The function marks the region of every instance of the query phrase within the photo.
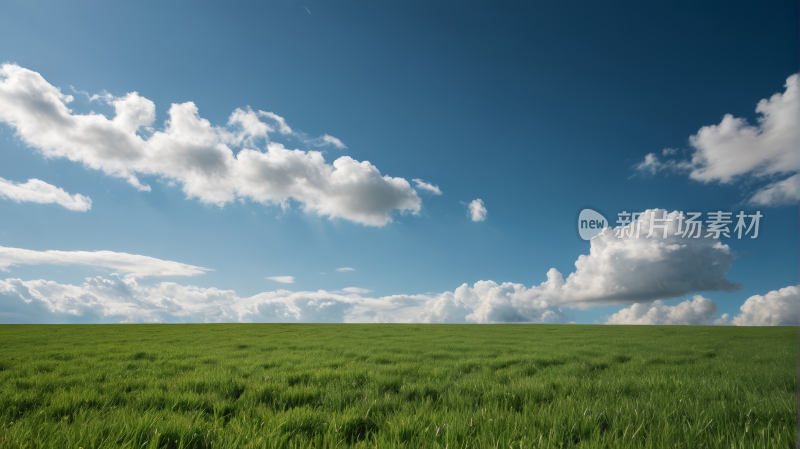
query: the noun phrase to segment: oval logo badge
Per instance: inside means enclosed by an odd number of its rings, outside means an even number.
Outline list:
[[[578,224],[578,229],[580,237],[584,240],[589,240],[594,237],[605,233],[605,229],[611,225],[606,218],[601,214],[591,209],[584,209],[579,213]]]

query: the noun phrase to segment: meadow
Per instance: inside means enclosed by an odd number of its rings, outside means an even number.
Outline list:
[[[2,325],[0,333],[0,447],[27,448],[315,448],[366,447],[435,448],[794,448],[795,400],[795,360],[797,328],[535,325],[192,324],[188,325]]]

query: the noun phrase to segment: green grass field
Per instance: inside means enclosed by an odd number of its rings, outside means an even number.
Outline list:
[[[540,325],[343,325],[207,324],[203,325],[0,325],[0,447],[96,448],[101,447],[152,448],[314,447],[499,448],[613,447],[680,448],[794,448],[796,328],[773,328]]]

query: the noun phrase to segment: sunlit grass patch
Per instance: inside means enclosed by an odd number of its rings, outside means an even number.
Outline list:
[[[365,447],[663,448],[731,447],[748,448],[790,447],[794,440],[794,361],[796,330],[787,328],[641,327],[512,325],[499,326],[415,325],[250,325],[3,326],[0,335],[0,447],[91,447],[190,448],[289,447],[304,448]]]

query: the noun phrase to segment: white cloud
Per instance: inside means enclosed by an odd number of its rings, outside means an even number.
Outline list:
[[[427,301],[422,311],[415,317],[414,321],[435,323],[456,322],[493,323],[512,323],[517,322],[540,323],[568,323],[572,319],[559,309],[556,303],[538,297],[521,284],[506,283],[499,285],[492,281],[480,281],[471,286],[464,284],[454,291],[441,294]]]
[[[277,122],[278,126],[278,130],[281,134],[286,135],[290,135],[294,133],[292,129],[289,127],[284,118],[272,112],[258,111],[258,115],[264,117],[269,118]]]
[[[202,202],[221,206],[238,198],[247,198],[260,203],[284,205],[291,198],[301,203],[304,209],[328,217],[338,217],[368,225],[381,226],[391,221],[393,211],[418,213],[422,204],[419,196],[405,179],[382,175],[374,165],[343,156],[328,165],[319,151],[287,150],[282,144],[268,141],[269,133],[294,134],[283,118],[271,112],[237,109],[231,115],[227,127],[218,127],[199,117],[197,107],[191,102],[171,105],[163,130],[148,131],[155,120],[155,103],[134,92],[109,100],[116,113],[112,120],[98,114],[77,114],[67,107],[73,96],[63,94],[37,73],[12,64],[3,64],[0,68],[0,120],[11,126],[22,140],[48,158],[65,158],[125,180],[140,190],[149,191],[150,187],[140,181],[140,176],[154,176],[180,185],[188,198],[196,198]],[[319,144],[342,144],[338,139],[322,136]],[[265,141],[266,151],[252,149],[253,144]],[[262,122],[260,117],[272,120],[274,124]],[[236,154],[232,148],[241,148]]]
[[[769,179],[776,176],[795,175],[787,179],[773,183],[754,194],[749,200],[753,204],[773,205],[800,201],[800,190],[796,176],[800,169],[800,76],[796,74],[787,78],[784,92],[774,94],[771,98],[760,100],[755,111],[760,114],[757,125],[748,124],[745,119],[726,114],[718,125],[705,126],[689,139],[694,151],[690,161],[659,161],[655,154],[648,154],[643,161],[635,166],[637,170],[654,174],[659,171],[668,170],[688,172],[690,178],[703,182],[729,183],[744,176],[759,179]],[[664,150],[664,156],[674,155],[674,150]]]
[[[729,182],[736,176],[750,174],[758,176],[786,173],[800,170],[800,151],[798,151],[798,125],[800,121],[800,79],[796,73],[787,79],[784,94],[776,93],[769,99],[762,99],[755,109],[760,115],[757,126],[749,125],[746,120],[726,114],[718,125],[705,126],[689,139],[696,151],[692,158],[693,171],[689,175],[695,180]]]
[[[425,190],[435,195],[441,195],[442,193],[438,186],[433,185],[424,181],[420,179],[412,179],[417,185],[417,189]]]
[[[296,137],[301,141],[307,144],[318,147],[331,145],[339,149],[345,149],[347,148],[340,139],[327,134],[314,138],[305,133],[294,131],[286,122],[284,118],[272,112],[258,111],[257,116],[264,117],[275,121],[278,127],[277,130],[272,127],[268,128],[267,132],[278,132],[283,135],[292,136]],[[263,137],[267,137],[265,132]],[[256,122],[259,119],[255,118]]]
[[[305,144],[316,147],[333,146],[339,149],[347,149],[347,146],[339,139],[333,136],[326,134],[318,137],[314,137],[302,132],[291,131],[290,134]]]
[[[25,281],[14,279],[0,280],[0,295],[6,296],[0,303],[0,321],[7,322],[251,322],[348,322],[347,313],[361,300],[357,297],[344,296],[326,292],[293,292],[282,290],[261,293],[247,298],[238,297],[234,291],[181,285],[165,281],[154,286],[140,285],[133,279],[124,279],[113,276],[107,279],[102,277],[88,278],[82,285],[71,285],[42,280]]]
[[[343,267],[341,268],[336,268],[335,271],[340,272],[347,272],[356,270],[353,268],[347,267]]]
[[[800,173],[780,181],[768,185],[758,190],[750,199],[750,203],[757,205],[771,205],[790,204],[800,200]]]
[[[266,278],[280,283],[285,283],[289,284],[294,283],[294,277],[292,276],[271,276],[273,277],[268,277]]]
[[[17,202],[33,202],[43,204],[58,204],[70,210],[77,211],[86,211],[90,209],[92,202],[90,198],[79,194],[71,195],[62,189],[37,179],[30,179],[25,183],[16,183],[0,177],[0,198],[5,198]]]
[[[657,157],[654,153],[650,153],[645,156],[643,161],[635,165],[634,168],[639,171],[648,172],[651,174],[655,174],[660,171],[662,166]]]
[[[246,298],[239,297],[234,291],[181,285],[164,281],[154,286],[140,285],[134,279],[90,277],[81,285],[69,285],[43,280],[23,281],[19,279],[0,281],[0,305],[0,322],[205,322],[388,322],[475,322],[479,323],[502,322],[569,322],[569,317],[554,306],[525,305],[518,311],[503,298],[509,285],[499,286],[491,282],[477,283],[473,289],[465,285],[456,290],[433,297],[422,295],[396,295],[376,298],[362,297],[360,293],[339,294],[335,292],[292,292],[284,290],[265,292]]]
[[[365,288],[351,287],[347,287],[342,289],[345,292],[355,294],[367,294],[373,292],[373,290],[363,289]]]
[[[475,222],[484,221],[486,218],[488,212],[484,205],[484,202],[480,199],[475,199],[469,203],[468,207],[469,211],[469,215],[472,221]]]
[[[25,249],[0,247],[0,271],[10,271],[10,267],[22,265],[50,264],[67,265],[79,265],[99,267],[118,271],[126,274],[126,278],[189,276],[194,276],[203,274],[211,269],[139,255],[107,251],[97,251],[93,252],[83,251],[38,251]]]
[[[748,298],[740,308],[741,313],[732,319],[732,324],[743,326],[758,326],[771,325],[794,326],[800,325],[800,288],[796,286],[790,286],[776,291],[772,291],[763,296],[757,295]]]
[[[114,100],[114,96],[105,90],[98,94],[90,94],[85,91],[77,90],[75,87],[70,85],[70,89],[75,93],[85,95],[90,102],[94,101],[103,102],[109,103]]]
[[[322,291],[311,292],[271,291],[248,297],[239,297],[235,291],[181,285],[170,282],[162,282],[152,286],[140,285],[132,278],[113,276],[88,278],[80,285],[61,284],[51,281],[10,279],[0,280],[0,323],[114,322],[422,322],[483,323],[504,322],[569,323],[572,319],[562,309],[551,304],[527,301],[520,293],[520,285],[507,283],[500,285],[490,281],[480,281],[472,287],[465,284],[453,291],[434,296],[418,295],[397,295],[373,298]],[[673,306],[667,306],[659,300],[649,304],[635,304],[615,314],[608,320],[608,324],[681,324],[800,325],[798,287],[788,287],[762,296],[753,296],[741,307],[742,313],[730,321],[727,314],[713,320],[717,305],[700,295]]]
[[[480,281],[471,286],[464,284],[453,291],[434,295],[398,295],[376,298],[362,297],[368,292],[354,288],[344,289],[345,295],[334,292],[267,292],[248,298],[239,298],[232,292],[226,293],[224,306],[217,304],[194,315],[162,310],[150,313],[150,308],[169,303],[178,310],[193,310],[194,305],[186,303],[184,292],[210,292],[215,299],[222,295],[217,290],[163,283],[156,288],[138,286],[136,300],[107,298],[115,310],[125,310],[139,303],[137,311],[122,315],[131,320],[203,320],[208,316],[211,321],[261,321],[265,320],[355,322],[461,322],[492,323],[509,322],[566,323],[573,320],[564,309],[580,309],[603,305],[644,303],[678,297],[694,291],[732,291],[743,287],[724,278],[735,257],[727,246],[712,238],[683,238],[675,235],[677,222],[668,223],[666,239],[659,232],[647,239],[651,211],[646,211],[638,222],[641,229],[640,239],[635,237],[635,225],[616,229],[633,231],[630,236],[617,237],[611,229],[591,240],[589,254],[580,256],[576,262],[576,270],[565,279],[554,267],[547,272],[547,281],[529,288],[522,284]],[[709,305],[696,298],[696,302],[669,316],[675,321],[692,313],[702,318]],[[58,287],[86,298],[99,297],[91,283],[78,287]],[[629,316],[646,316],[651,306],[638,306]],[[116,315],[98,305],[92,309],[99,316]],[[665,211],[654,209],[655,218],[662,218]],[[673,212],[666,217],[675,219],[679,213]],[[171,296],[164,294],[165,289],[176,292]],[[336,271],[353,271],[348,266]],[[126,279],[126,285],[135,285]]]
[[[649,304],[637,303],[614,314],[607,320],[605,324],[668,325],[704,325],[711,324],[711,317],[717,310],[717,305],[709,299],[696,295],[691,301],[687,300],[674,306],[668,306],[659,300]]]
[[[677,234],[679,211],[663,215],[667,212],[658,208],[644,211],[636,223],[627,226],[622,238],[618,238],[621,227],[610,230],[590,240],[590,255],[581,255],[576,262],[576,270],[563,282],[558,271],[553,274],[552,282],[558,284],[557,295],[562,302],[584,306],[599,304],[621,304],[679,297],[693,291],[733,291],[742,288],[740,284],[727,280],[725,276],[735,257],[728,246],[713,238],[685,238]],[[657,228],[651,237],[647,239],[653,215],[656,219],[667,218],[667,237],[663,239],[663,230]],[[705,237],[707,229],[702,226],[701,235]],[[635,238],[637,226],[639,230],[639,238]]]
[[[690,163],[683,161],[670,160],[660,161],[655,153],[650,153],[645,156],[644,160],[633,167],[636,171],[647,173],[654,175],[662,171],[678,171],[690,169]],[[672,154],[665,149],[664,152],[665,155]]]
[[[672,324],[695,325],[777,326],[795,326],[800,325],[800,288],[796,286],[790,286],[776,291],[772,291],[763,296],[757,295],[749,297],[740,308],[740,313],[731,320],[728,314],[723,314],[715,319],[711,316],[717,311],[717,305],[711,300],[698,295],[691,301],[687,300],[674,306],[668,306],[659,300],[649,304],[637,303],[614,314],[607,320],[605,324]]]
[[[562,313],[557,309],[536,311],[533,307],[521,316],[496,314],[485,318],[481,313],[444,316],[431,306],[431,301],[445,302],[454,296],[460,299],[470,288],[461,286],[455,293],[446,293],[435,298],[423,295],[398,295],[376,298],[361,297],[358,293],[345,295],[320,290],[315,292],[293,292],[282,290],[261,293],[247,298],[239,297],[234,291],[180,285],[169,281],[150,286],[138,284],[135,279],[89,277],[82,285],[71,285],[42,280],[23,281],[19,279],[7,279],[0,284],[0,311],[0,322],[279,322],[491,322],[495,320],[546,322],[563,322]],[[475,291],[484,292],[483,285],[476,285]]]
[[[724,276],[730,267],[734,258],[728,246],[712,238],[686,239],[675,235],[678,224],[674,221],[668,224],[666,239],[659,232],[646,239],[650,225],[650,212],[654,212],[656,218],[662,218],[665,211],[656,209],[643,213],[639,220],[640,238],[635,238],[635,225],[624,228],[633,232],[620,238],[616,237],[616,229],[591,239],[589,255],[581,255],[575,263],[576,270],[564,280],[563,275],[554,268],[548,271],[546,281],[537,286],[529,287],[514,283],[498,284],[492,281],[481,281],[470,287],[465,284],[452,293],[445,293],[430,299],[417,317],[420,321],[443,322],[471,321],[480,323],[491,322],[567,322],[571,319],[562,310],[566,308],[583,309],[601,305],[627,304],[679,297],[693,291],[733,291],[742,288],[740,284],[727,280]],[[679,213],[673,212],[666,217],[675,219]]]
[[[465,284],[452,293],[444,293],[430,299],[417,316],[419,321],[448,322],[468,321],[479,322],[567,322],[570,318],[563,312],[564,308],[583,309],[601,305],[627,304],[679,297],[694,291],[735,291],[743,286],[724,278],[735,257],[727,246],[712,238],[693,239],[676,236],[677,222],[669,222],[666,239],[659,232],[646,239],[650,226],[650,212],[655,213],[656,218],[662,218],[665,210],[647,210],[640,218],[640,238],[635,237],[635,224],[624,229],[633,231],[631,235],[623,234],[623,239],[615,236],[620,227],[590,240],[590,254],[580,256],[575,264],[576,270],[565,279],[555,268],[548,270],[546,281],[537,286],[529,287],[515,283],[498,284],[492,281],[480,281],[471,287]],[[675,219],[679,213],[673,212],[666,217]]]
[[[337,138],[328,134],[324,134],[318,138],[320,142],[320,144],[316,146],[332,145],[338,149],[344,149],[348,148]]]

